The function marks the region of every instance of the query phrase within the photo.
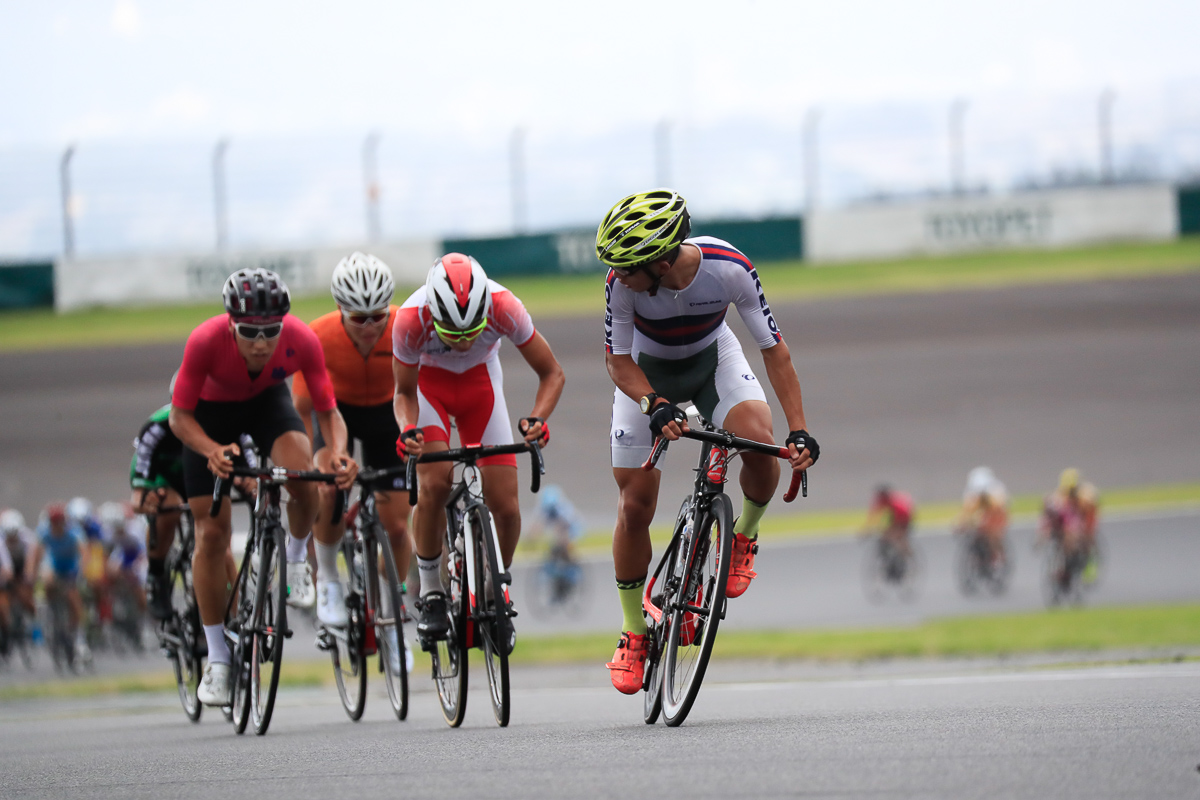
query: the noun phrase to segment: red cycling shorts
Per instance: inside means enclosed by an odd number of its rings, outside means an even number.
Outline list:
[[[451,419],[457,427],[461,444],[504,445],[514,442],[503,391],[503,377],[499,359],[491,359],[460,374],[426,364],[420,367],[418,378],[419,425],[426,441],[450,442]],[[515,453],[485,457],[479,460],[479,465],[517,465]]]

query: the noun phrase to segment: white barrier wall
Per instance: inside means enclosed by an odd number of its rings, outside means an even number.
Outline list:
[[[1124,239],[1157,240],[1174,239],[1178,234],[1178,213],[1174,188],[1165,184],[1056,190],[991,197],[950,198],[812,212],[805,220],[805,259],[814,262],[842,261],[1016,247],[1058,247]]]
[[[139,255],[58,260],[55,264],[55,306],[59,312],[84,307],[192,302],[219,299],[221,289],[228,276],[239,269],[261,267],[277,271],[296,295],[327,293],[332,272],[338,262],[356,247],[288,251],[253,251],[188,255]],[[431,266],[440,255],[441,240],[429,239],[358,248],[379,256],[391,269],[398,284],[414,285],[423,282]]]

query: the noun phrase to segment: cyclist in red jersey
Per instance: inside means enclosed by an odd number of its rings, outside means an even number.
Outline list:
[[[462,444],[512,444],[512,431],[505,402],[498,353],[501,336],[513,342],[540,380],[531,413],[518,423],[525,441],[548,440],[546,421],[561,396],[566,377],[544,338],[537,332],[521,301],[504,287],[488,279],[478,261],[468,256],[452,252],[441,258],[430,271],[425,285],[412,294],[399,310],[393,330],[395,416],[402,432],[396,448],[414,456],[449,449],[450,419],[454,417]],[[453,465],[449,463],[419,464],[419,496],[412,523],[421,583],[421,615],[417,629],[423,645],[446,636],[449,627],[448,608],[440,574],[441,532],[444,527],[444,506],[452,487]],[[510,564],[520,536],[519,496],[515,455],[481,458],[480,463],[485,501],[493,517],[505,568]],[[506,644],[511,649],[516,634],[510,631]]]
[[[388,266],[372,255],[356,252],[338,262],[330,284],[338,309],[310,323],[324,349],[326,369],[350,439],[360,441],[364,465],[378,469],[394,468],[403,464],[394,446],[400,432],[393,412],[392,328],[398,307],[390,304],[394,293],[394,280]],[[330,525],[335,489],[319,485],[320,508],[314,530],[317,565],[317,616],[326,625],[346,625],[344,589],[337,580],[337,556],[345,524]],[[410,508],[403,475],[393,480],[393,491],[376,492],[376,506],[381,523],[388,534],[399,575],[407,575],[412,548],[407,529]],[[317,468],[328,471],[333,452],[311,422],[313,401],[303,374],[298,373],[292,382],[295,404],[313,439]],[[398,645],[390,652],[399,653]]]
[[[910,537],[914,511],[914,504],[911,496],[904,492],[896,490],[884,484],[877,487],[872,503],[868,511],[868,518],[863,530],[869,532],[877,532],[890,541],[907,557],[911,554]]]
[[[169,421],[172,431],[184,444],[184,484],[195,521],[194,588],[208,647],[208,662],[197,696],[208,706],[229,703],[230,656],[223,631],[227,592],[225,554],[231,538],[231,510],[227,498],[215,517],[209,515],[215,476],[229,477],[234,457],[240,454],[239,435],[247,433],[275,465],[294,470],[312,470],[312,449],[285,382],[292,373],[303,372],[313,396],[319,426],[334,453],[330,464],[341,474],[337,485],[349,490],[358,468],[346,451],[346,427],[336,407],[319,340],[309,327],[289,313],[290,295],[280,276],[263,268],[236,271],[225,284],[223,295],[226,312],[199,325],[189,337],[173,394]],[[306,539],[317,513],[317,494],[311,483],[288,483],[287,515],[291,534],[288,546],[289,601],[312,606],[314,594],[304,557]]]

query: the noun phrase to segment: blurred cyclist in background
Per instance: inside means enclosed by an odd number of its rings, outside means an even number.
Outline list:
[[[131,503],[137,513],[153,515],[154,527],[148,534],[147,549],[148,591],[148,608],[152,617],[159,620],[169,619],[172,610],[169,585],[165,565],[182,512],[177,510],[158,512],[159,507],[178,508],[184,503],[183,469],[182,464],[183,444],[171,430],[168,422],[171,406],[169,402],[154,413],[143,425],[133,442],[134,452],[130,466]]]
[[[955,527],[956,534],[968,534],[978,531],[984,538],[991,554],[993,567],[1003,565],[1007,560],[1005,540],[1009,520],[1008,494],[1005,486],[987,466],[979,466],[970,471],[963,494],[962,505]]]
[[[572,543],[582,535],[584,528],[582,517],[558,485],[550,485],[542,488],[537,512],[533,519],[528,532],[528,540],[530,544],[538,543],[544,534],[549,530],[550,558],[560,558],[567,561],[574,561]]]
[[[881,484],[876,488],[872,502],[868,510],[868,517],[863,529],[865,534],[878,534],[897,548],[907,559],[912,553],[910,541],[914,512],[914,504],[910,494],[897,490],[886,484]]]
[[[11,594],[13,600],[20,603],[32,617],[36,612],[33,595],[33,582],[30,565],[36,549],[36,534],[26,526],[23,515],[15,509],[7,509],[0,514],[0,532],[7,555],[8,553],[12,576],[4,592],[0,592],[6,596],[2,601],[7,605]],[[5,619],[9,618],[6,612]]]
[[[100,521],[105,528],[112,545],[112,550],[107,567],[108,579],[111,587],[119,582],[130,589],[139,612],[144,614],[147,608],[147,599],[144,584],[146,562],[145,549],[146,524],[144,520],[134,515],[131,507],[124,502],[110,501],[102,504],[99,510]]]
[[[46,506],[37,529],[37,538],[32,558],[27,565],[31,581],[40,564],[42,585],[48,600],[59,596],[66,602],[68,611],[68,626],[76,639],[76,655],[86,663],[91,657],[81,625],[84,613],[83,604],[78,585],[84,555],[87,544],[84,532],[79,525],[68,518],[64,504],[54,501]]]
[[[1057,487],[1046,498],[1043,509],[1040,541],[1051,540],[1059,543],[1068,559],[1085,559],[1082,576],[1085,583],[1091,583],[1096,577],[1095,544],[1099,496],[1095,485],[1082,480],[1079,470],[1075,468],[1066,468],[1060,475]]]

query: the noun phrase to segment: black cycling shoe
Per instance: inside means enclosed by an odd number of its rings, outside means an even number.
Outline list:
[[[447,638],[450,627],[449,613],[447,599],[444,593],[438,592],[433,592],[421,598],[418,602],[421,608],[421,613],[417,627],[417,633],[423,645]]]
[[[160,621],[169,620],[173,613],[171,602],[171,589],[166,576],[149,577],[146,584],[147,592],[147,608],[151,617]]]
[[[500,617],[498,626],[499,628],[500,645],[504,650],[506,656],[511,654],[515,647],[516,637],[515,629],[511,616],[505,614]]]

